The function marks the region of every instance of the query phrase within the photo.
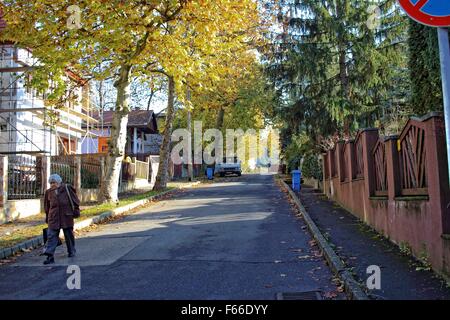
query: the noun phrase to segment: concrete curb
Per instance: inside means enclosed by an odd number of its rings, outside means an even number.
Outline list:
[[[197,181],[190,184],[173,189],[165,191],[160,194],[144,199],[134,202],[125,206],[119,207],[115,209],[103,212],[99,215],[74,223],[74,230],[80,230],[92,225],[100,223],[108,219],[122,214],[126,212],[137,208],[145,205],[163,196],[176,191],[179,190],[193,187],[200,184],[202,181]],[[15,245],[16,246],[0,249],[0,260],[13,256],[20,252],[24,252],[40,247],[44,244],[42,236],[37,236],[39,237],[32,238],[28,240]]]
[[[370,300],[359,284],[353,277],[349,271],[345,268],[344,264],[332,248],[306,210],[297,196],[281,178],[275,178],[282,183],[281,184],[284,189],[288,191],[290,196],[299,209],[310,231],[317,242],[333,272],[338,276],[343,283],[345,291],[349,299],[356,300]]]

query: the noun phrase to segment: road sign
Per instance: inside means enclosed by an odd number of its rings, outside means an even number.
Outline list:
[[[400,4],[405,11],[410,17],[418,22],[429,26],[440,27],[445,27],[450,26],[450,0],[399,0]]]

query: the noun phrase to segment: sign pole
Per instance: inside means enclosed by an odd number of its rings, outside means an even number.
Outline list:
[[[438,30],[439,47],[440,51],[441,70],[443,91],[444,109],[445,122],[446,132],[446,142],[447,148],[449,177],[450,179],[450,46],[448,28],[439,27]]]

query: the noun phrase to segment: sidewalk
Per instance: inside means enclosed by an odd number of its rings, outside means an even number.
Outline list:
[[[42,229],[46,227],[45,220],[45,216],[42,212],[41,214],[11,222],[6,224],[0,225],[0,251],[6,248],[10,248],[38,236],[42,235]],[[119,195],[119,205],[115,206],[110,204],[95,204],[81,207],[81,217],[75,221],[79,223],[115,209],[124,207],[139,201],[167,193],[169,191],[173,191],[191,186],[192,183],[181,181],[177,182],[170,182],[166,191],[159,192],[146,189],[135,190]]]
[[[323,235],[330,243],[338,255],[353,274],[354,278],[366,288],[365,283],[370,274],[366,273],[367,267],[373,265],[379,266],[381,270],[381,290],[367,290],[369,297],[373,299],[401,300],[418,299],[450,299],[450,287],[431,271],[426,271],[427,267],[412,257],[402,252],[399,247],[395,245],[373,230],[354,216],[331,201],[318,191],[308,187],[303,187],[299,197],[303,205]]]

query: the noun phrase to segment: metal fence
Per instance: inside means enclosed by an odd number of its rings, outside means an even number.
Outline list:
[[[81,159],[81,188],[89,189],[93,189],[100,188],[101,179],[102,175],[101,158],[97,156],[82,156]]]
[[[8,156],[8,200],[34,199],[41,197],[41,188],[37,178],[38,172],[36,164],[36,157],[26,155],[22,156]]]
[[[51,168],[51,174],[56,174],[60,175],[64,183],[74,185],[75,174],[76,170],[75,159],[73,156],[52,156],[50,164]]]

